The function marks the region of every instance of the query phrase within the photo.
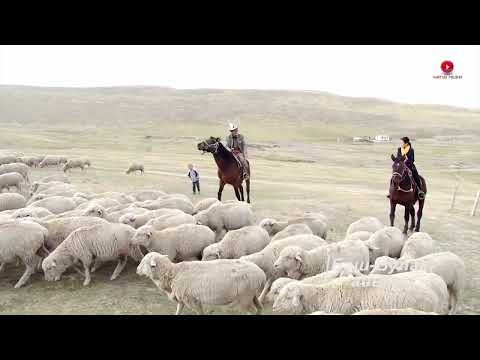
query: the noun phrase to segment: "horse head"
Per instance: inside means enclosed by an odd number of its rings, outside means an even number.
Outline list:
[[[197,145],[198,150],[203,151],[203,153],[208,152],[215,154],[217,153],[219,144],[220,144],[221,140],[220,138],[211,136],[205,140],[197,144]]]
[[[391,158],[393,162],[392,167],[392,181],[397,189],[404,175],[407,170],[407,166],[405,164],[405,160],[406,160],[405,156],[400,155],[400,156],[395,157],[392,153]]]

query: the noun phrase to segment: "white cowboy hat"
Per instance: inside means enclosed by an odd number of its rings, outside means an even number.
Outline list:
[[[229,130],[232,131],[238,129],[238,126],[232,123],[230,123],[229,126]]]

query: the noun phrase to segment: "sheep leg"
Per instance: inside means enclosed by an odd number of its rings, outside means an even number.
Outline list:
[[[84,268],[85,272],[84,277],[85,275],[85,279],[83,283],[83,286],[88,286],[91,281],[91,277],[89,267],[90,269],[90,262],[86,262],[88,263],[84,263]]]
[[[0,273],[4,271],[6,267],[6,263],[4,262],[0,264]]]
[[[227,230],[223,228],[218,230],[217,230],[215,238],[215,242],[218,242],[223,239],[223,238],[227,232]]]
[[[35,266],[30,265],[32,264],[27,264],[26,267],[26,269],[24,273],[17,283],[15,284],[14,288],[19,288],[24,285],[35,271]]]
[[[256,311],[256,315],[260,315],[263,310],[263,306],[261,302],[259,300],[256,295],[255,295],[253,299],[253,304]]]
[[[448,289],[449,291],[449,306],[450,308],[449,315],[453,315],[455,314],[457,309],[458,299],[457,292],[450,289]]]
[[[270,289],[273,282],[273,278],[271,276],[267,281],[262,291],[262,292],[258,298],[258,300],[262,305],[264,302],[264,300],[267,294]]]
[[[184,304],[180,302],[178,302],[177,305],[177,307],[175,315],[180,315],[184,308]]]
[[[104,261],[98,258],[97,257],[94,261],[94,263],[91,269],[91,273],[93,273],[97,270],[103,265]],[[83,273],[82,274],[83,276]]]
[[[247,203],[250,203],[250,179],[247,179],[246,181],[246,185],[247,199]]]
[[[204,313],[202,305],[199,301],[195,301],[191,303],[192,310],[193,309],[197,314],[198,315],[204,315]]]
[[[124,268],[127,262],[127,256],[123,256],[125,257],[120,258],[116,267],[110,279],[111,280],[115,280],[120,274]]]

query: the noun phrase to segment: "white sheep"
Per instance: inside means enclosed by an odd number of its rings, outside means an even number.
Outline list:
[[[128,214],[136,215],[144,213],[148,211],[147,209],[141,208],[131,207],[129,207],[124,209],[110,212],[109,210],[104,211],[102,218],[104,218],[108,221],[114,223],[120,222],[120,219],[123,215]]]
[[[412,259],[422,257],[426,255],[430,254],[434,252],[435,242],[430,236],[430,235],[424,232],[416,232],[410,236],[405,243],[400,254],[400,258],[405,259]]]
[[[73,185],[60,181],[50,181],[46,182],[36,181],[31,185],[31,195],[39,193],[43,193],[50,189],[58,191],[59,190],[70,190],[74,189]]]
[[[429,254],[420,258],[410,259],[394,259],[387,257],[381,257],[377,258],[374,267],[370,274],[395,274],[415,270],[421,270],[437,274],[443,279],[447,286],[449,293],[449,301],[450,313],[453,314],[457,311],[458,304],[461,300],[466,281],[466,273],[464,261],[456,255],[450,252],[441,252]]]
[[[201,211],[206,210],[211,206],[215,204],[219,204],[221,202],[216,198],[206,198],[201,200],[194,205],[193,214],[196,214],[200,212]]]
[[[346,236],[344,240],[358,240],[365,241],[369,240],[373,233],[368,231],[359,231],[351,233],[350,234]]]
[[[166,193],[160,190],[141,190],[130,193],[131,196],[135,198],[136,201],[140,201],[141,202],[149,200],[155,200],[162,196],[166,195]]]
[[[406,240],[406,236],[402,232],[402,231],[395,227],[385,227],[381,229],[376,231],[368,240],[363,243],[367,244],[370,248],[370,263],[373,265],[377,257],[384,256],[388,256],[397,258],[400,257],[401,252]]]
[[[120,202],[115,199],[109,198],[95,198],[85,203],[80,204],[76,209],[79,210],[83,210],[87,208],[92,205],[99,205],[103,207],[104,208],[109,208],[115,206],[121,205]]]
[[[8,210],[14,210],[22,208],[26,206],[27,202],[27,201],[24,196],[21,195],[16,193],[1,193],[0,196],[0,212],[2,212]]]
[[[66,173],[68,170],[76,168],[80,168],[83,171],[86,165],[84,160],[78,159],[70,159],[63,167],[63,171]]]
[[[355,313],[352,315],[438,315],[437,313],[433,312],[427,312],[414,309],[410,308],[405,308],[407,309],[379,309],[363,310]]]
[[[163,230],[167,228],[174,227],[184,224],[195,224],[195,219],[192,215],[186,214],[180,211],[180,213],[174,214],[176,213],[168,214],[150,220],[145,224],[151,226],[158,231]]]
[[[75,230],[82,227],[108,223],[105,220],[94,217],[65,217],[67,218],[39,219],[31,219],[48,230],[47,236],[45,240],[45,245],[48,250],[53,250],[59,245]]]
[[[29,203],[29,207],[42,207],[47,209],[54,214],[58,214],[75,209],[77,205],[72,199],[67,197],[61,196],[52,196],[44,199],[36,201],[30,204]]]
[[[230,203],[225,204],[221,203],[215,206],[215,204],[207,209],[195,214],[196,223],[202,225],[206,225],[216,232],[216,242],[220,241],[227,232],[227,231],[239,229],[246,226],[254,225],[254,215],[249,204],[241,203],[232,204]]]
[[[185,305],[198,314],[204,315],[204,306],[221,306],[238,307],[242,310],[253,313],[260,314],[262,310],[262,306],[259,302],[257,297],[265,282],[265,273],[254,264],[244,261],[223,259],[205,262],[201,261],[184,262],[176,264],[172,263],[167,256],[153,252],[146,255],[137,268],[137,274],[149,277],[160,290],[167,293],[169,299],[177,304],[176,315],[180,315]]]
[[[5,269],[6,264],[14,262],[19,258],[24,264],[26,268],[25,272],[15,285],[15,288],[19,288],[25,284],[33,273],[37,270],[41,261],[41,257],[37,254],[44,248],[44,244],[48,231],[38,224],[33,222],[22,220],[18,220],[0,225],[0,273]]]
[[[69,179],[66,175],[62,174],[53,174],[55,175],[50,175],[39,180],[38,182],[40,183],[59,182],[68,183],[69,185],[70,181]]]
[[[292,282],[299,281],[305,284],[309,284],[320,285],[328,282],[339,277],[350,276],[364,276],[358,270],[352,263],[336,263],[331,270],[321,273],[317,275],[305,278],[301,280],[297,280],[289,278],[282,277],[278,279],[273,282],[270,290],[265,298],[266,303],[273,304],[278,295],[285,285]]]
[[[2,165],[7,164],[14,163],[20,160],[17,156],[13,155],[3,155],[5,156],[0,156],[0,165]]]
[[[60,160],[59,157],[51,155],[46,155],[43,160],[39,163],[39,167],[42,168],[50,166],[54,166],[58,165]]]
[[[282,230],[277,233],[273,236],[272,241],[275,241],[291,236],[303,234],[313,234],[309,226],[303,223],[296,223],[298,224],[293,224],[289,225]]]
[[[131,204],[135,201],[135,197],[119,192],[113,192],[109,191],[111,192],[106,192],[94,194],[90,196],[90,200],[105,198],[113,199],[117,201],[121,204]]]
[[[0,194],[5,187],[8,191],[10,191],[10,187],[15,187],[17,191],[21,191],[22,187],[22,186],[26,184],[24,177],[20,174],[15,172],[11,173],[7,173],[0,175]]]
[[[214,242],[215,235],[212,230],[205,226],[192,224],[184,224],[176,227],[168,228],[157,232],[153,227],[145,225],[141,227],[136,231],[132,241],[134,245],[145,247],[149,252],[158,252],[162,254],[168,255],[172,262],[176,262],[194,260],[200,260],[201,258],[203,249]]]
[[[28,208],[22,208],[17,210],[12,214],[12,218],[25,218],[29,217],[38,218],[43,218],[47,216],[53,215],[50,211],[44,208],[39,207],[35,207],[31,208],[27,207]]]
[[[300,247],[306,250],[309,250],[320,246],[327,245],[327,242],[323,239],[315,235],[308,235],[297,235],[285,238],[274,242],[270,242],[265,248],[258,252],[245,256],[243,256],[239,259],[253,262],[265,272],[267,279],[264,289],[259,299],[262,302],[270,288],[273,281],[280,277],[281,273],[277,272],[274,267],[274,264],[280,253],[285,247],[293,245]]]
[[[209,245],[203,250],[202,261],[209,261],[219,259],[235,259],[258,252],[265,248],[270,242],[269,234],[262,228],[254,225],[255,226],[247,226],[240,229],[229,231],[220,242]]]
[[[134,202],[133,205],[138,207],[142,207],[149,210],[155,210],[167,208],[170,209],[176,209],[181,210],[186,213],[192,215],[193,213],[193,205],[190,200],[180,199],[182,198],[167,198],[163,199],[160,199],[141,202]]]
[[[346,236],[359,231],[367,231],[373,233],[374,233],[378,230],[382,229],[385,225],[377,218],[373,217],[364,217],[352,223],[348,228],[346,234]]]
[[[22,163],[12,163],[10,164],[0,165],[0,175],[4,175],[3,174],[15,172],[21,174],[27,182],[30,182],[29,177],[29,167],[26,165]]]
[[[311,230],[313,234],[321,237],[325,240],[327,238],[328,226],[327,219],[323,214],[317,213],[306,213],[305,215],[289,219],[285,221],[278,221],[274,219],[268,218],[262,220],[258,225],[262,227],[268,232],[270,236],[274,236],[279,232],[283,230],[288,226],[294,224],[303,223],[307,225]]]
[[[82,262],[85,272],[85,279],[83,285],[85,286],[89,285],[91,278],[90,267],[95,259],[94,269],[98,267],[100,263],[113,260],[118,260],[117,265],[109,280],[115,280],[120,274],[127,263],[128,257],[132,257],[136,261],[141,262],[142,254],[138,247],[132,245],[131,241],[135,231],[128,225],[107,223],[83,227],[79,228],[71,233],[60,245],[43,260],[42,267],[47,281],[56,281],[60,280],[62,274],[77,261]]]
[[[297,246],[286,246],[280,253],[274,265],[275,270],[292,279],[300,280],[332,269],[336,263],[352,263],[359,272],[368,273],[369,267],[369,246],[360,240],[345,240],[339,242],[333,243],[308,250],[303,249]]]
[[[160,217],[167,215],[173,216],[171,215],[185,214],[181,210],[173,209],[159,209],[157,210],[149,210],[142,213],[138,214],[127,213],[119,218],[119,222],[129,225],[136,229],[144,225],[151,220]]]
[[[128,169],[126,170],[126,174],[129,174],[133,172],[140,171],[142,175],[143,173],[144,175],[144,165],[139,163],[132,163]]]
[[[359,311],[382,308],[391,309],[400,309],[411,308],[423,311],[444,314],[448,313],[448,304],[445,297],[449,298],[446,287],[439,275],[418,271],[414,280],[412,275],[408,277],[396,275],[374,275],[354,277],[341,277],[320,285],[305,284],[301,282],[293,282],[286,285],[280,292],[273,305],[273,312],[285,312],[297,314],[307,314],[317,311],[321,311],[345,314],[352,314]]]

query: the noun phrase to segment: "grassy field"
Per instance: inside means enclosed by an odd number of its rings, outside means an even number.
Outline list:
[[[480,188],[480,112],[442,107],[401,105],[369,99],[349,99],[326,94],[259,92],[207,91],[190,93],[150,89],[68,90],[0,87],[0,151],[27,154],[64,154],[68,156],[89,156],[93,167],[83,172],[75,169],[69,177],[80,191],[128,191],[144,188],[152,188],[189,195],[193,201],[215,196],[217,191],[216,167],[210,154],[203,155],[196,150],[196,143],[210,135],[226,136],[226,123],[232,119],[242,123],[241,129],[251,146],[249,152],[252,169],[252,204],[258,220],[265,217],[284,218],[308,211],[321,211],[330,219],[330,239],[341,240],[349,224],[362,216],[375,216],[388,223],[389,204],[386,196],[391,170],[390,155],[399,144],[354,145],[348,140],[351,136],[387,133],[396,139],[405,134],[417,139],[415,145],[417,167],[429,184],[422,226],[438,243],[438,250],[450,250],[463,258],[467,267],[468,281],[461,314],[480,314],[480,215],[469,217],[475,194]],[[152,281],[135,275],[135,265],[131,263],[116,281],[107,280],[115,265],[106,266],[94,275],[90,286],[84,289],[77,274],[69,273],[60,282],[48,283],[37,273],[23,289],[14,290],[13,285],[24,270],[11,266],[0,277],[0,314],[172,314],[176,307],[155,289]],[[202,196],[192,196],[185,166],[191,161],[200,169]],[[145,163],[145,175],[126,175],[125,170],[134,159]],[[448,210],[457,175],[462,177],[454,211]],[[33,180],[62,170],[58,169],[32,169]],[[403,228],[403,208],[397,208],[396,226]],[[224,200],[235,198],[232,189],[225,187]]]

